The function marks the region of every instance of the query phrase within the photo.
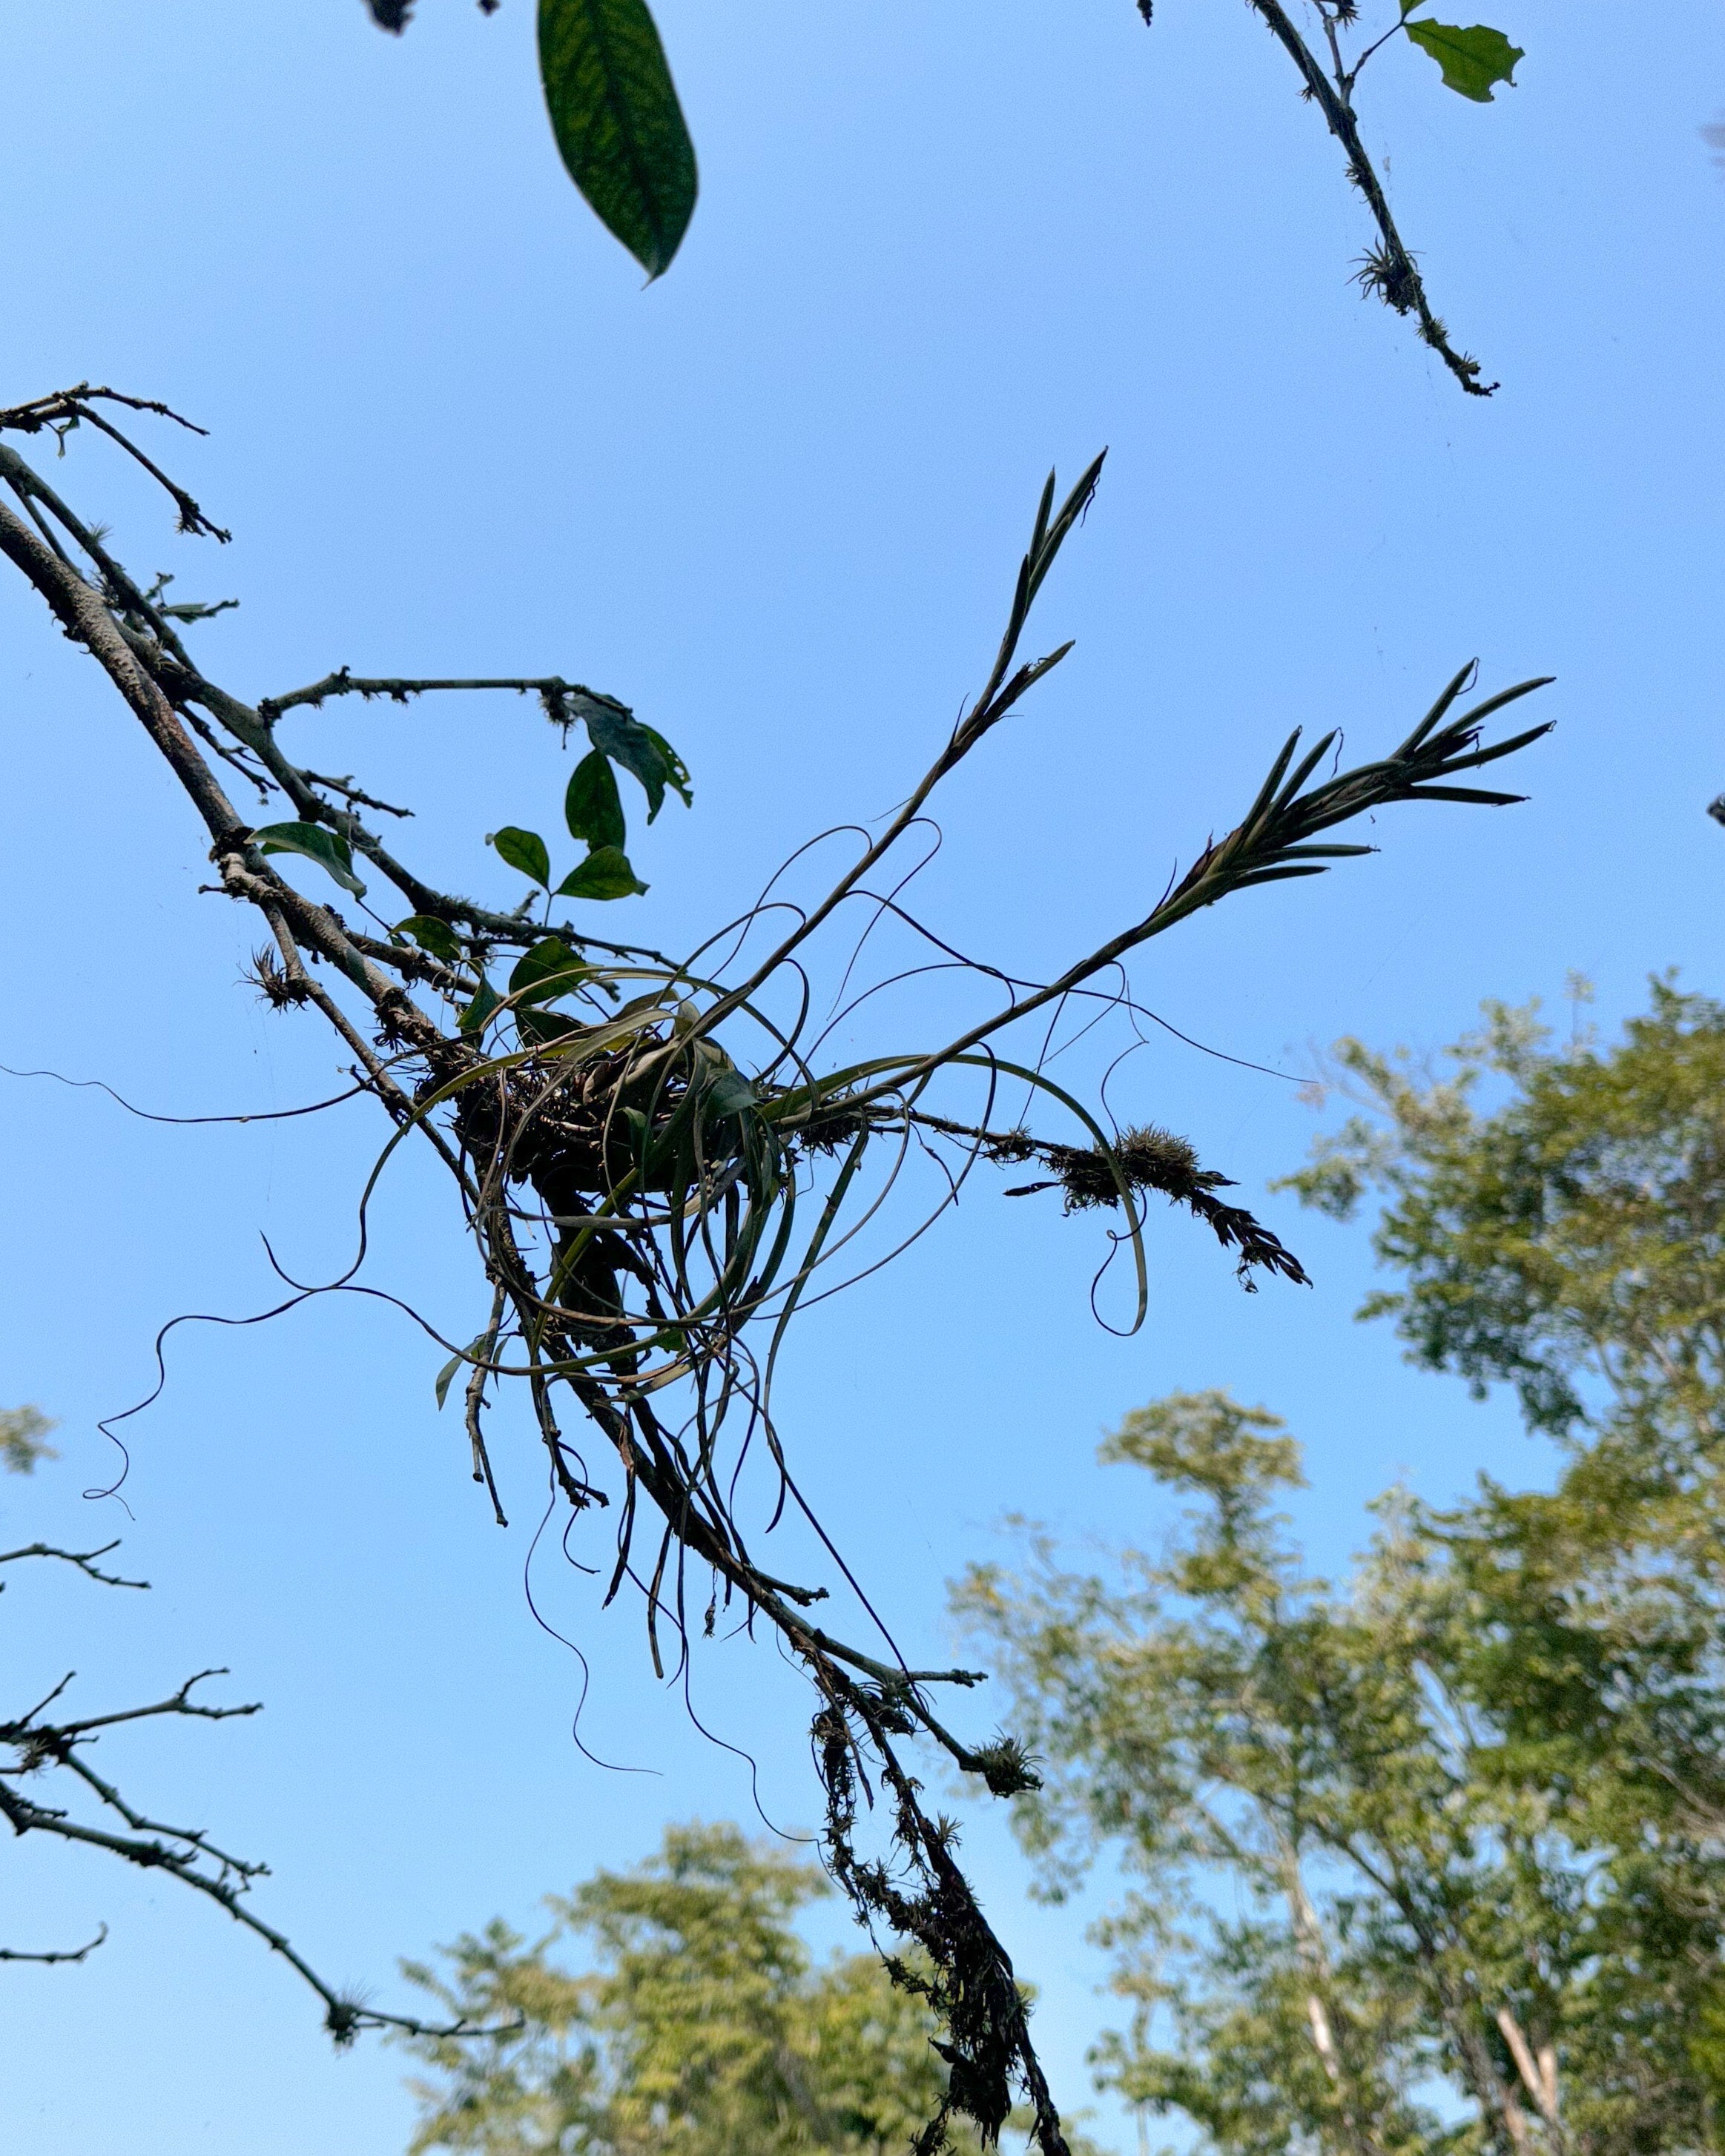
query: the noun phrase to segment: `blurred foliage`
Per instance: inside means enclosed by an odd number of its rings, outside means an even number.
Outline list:
[[[45,1441],[48,1434],[56,1427],[55,1422],[33,1406],[27,1405],[17,1409],[0,1410],[0,1466],[13,1473],[30,1475],[40,1461],[58,1456]]]

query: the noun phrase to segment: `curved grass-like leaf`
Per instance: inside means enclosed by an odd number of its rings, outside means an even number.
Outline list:
[[[553,130],[564,164],[580,192],[605,225],[646,270],[650,281],[664,274],[678,249],[693,209],[698,187],[695,157],[656,26],[643,0],[539,0],[538,38],[542,80]]]

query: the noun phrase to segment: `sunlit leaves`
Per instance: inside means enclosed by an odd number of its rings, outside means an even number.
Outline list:
[[[695,207],[698,183],[695,156],[656,27],[643,0],[539,0],[538,21],[540,67],[548,110],[562,160],[579,190],[604,223],[655,279],[670,266]]]

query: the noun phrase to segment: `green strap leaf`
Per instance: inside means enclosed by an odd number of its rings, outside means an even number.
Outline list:
[[[334,832],[316,824],[296,821],[260,828],[253,834],[254,842],[263,855],[296,854],[317,862],[341,886],[358,898],[364,896],[365,886],[353,873],[351,850],[347,841]]]
[[[1513,68],[1525,54],[1524,49],[1512,46],[1502,32],[1480,24],[1463,28],[1427,20],[1409,21],[1403,23],[1407,36],[1439,63],[1445,85],[1474,101],[1493,102],[1493,85],[1501,82],[1513,85]]]
[[[698,191],[695,157],[657,28],[643,0],[538,0],[538,35],[541,74],[548,113],[562,160],[579,189],[606,227],[656,280],[669,267],[688,223]]]
[[[578,763],[569,780],[565,799],[565,818],[571,835],[592,848],[611,846],[621,850],[626,839],[626,826],[614,773],[607,757],[596,747]]]
[[[637,879],[626,857],[619,848],[606,846],[595,849],[558,888],[558,896],[608,901],[643,893],[649,888]]]
[[[519,827],[507,826],[494,834],[487,834],[488,840],[506,862],[543,887],[549,887],[549,858],[545,842],[538,834]]]

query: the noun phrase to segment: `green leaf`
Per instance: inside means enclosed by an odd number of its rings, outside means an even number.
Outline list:
[[[617,847],[605,846],[595,849],[558,888],[558,896],[603,901],[615,900],[645,892],[649,887],[637,879],[626,855]]]
[[[679,796],[687,808],[693,805],[692,782],[689,772],[678,754],[665,737],[651,727],[642,725],[641,731],[661,753],[666,765],[667,783]]]
[[[351,850],[346,840],[335,833],[317,824],[296,821],[264,827],[254,832],[252,839],[264,855],[294,853],[322,865],[340,886],[361,898],[366,889],[353,873]]]
[[[1512,46],[1502,32],[1481,25],[1462,28],[1427,20],[1403,22],[1407,35],[1439,64],[1444,85],[1474,101],[1493,102],[1493,85],[1500,82],[1513,85],[1513,69],[1524,55],[1524,49]]]
[[[466,1035],[479,1033],[491,1016],[501,1007],[502,1000],[481,974],[476,993],[459,1019],[459,1030]]]
[[[440,1410],[444,1408],[451,1385],[457,1372],[466,1366],[471,1367],[469,1358],[491,1356],[493,1344],[491,1334],[485,1333],[475,1337],[465,1354],[458,1353],[443,1366],[436,1377],[435,1387],[437,1407]]]
[[[650,282],[669,267],[688,223],[698,189],[695,157],[657,29],[644,0],[538,0],[538,39],[541,74],[548,113],[562,160],[579,189],[606,227],[646,270]]]
[[[453,963],[460,960],[462,947],[451,925],[436,916],[414,915],[397,925],[396,933],[408,937],[434,956]]]
[[[759,1097],[754,1086],[743,1075],[732,1070],[721,1073],[706,1091],[705,1105],[708,1113],[717,1118],[734,1115],[756,1104]]]
[[[626,840],[626,825],[614,774],[607,756],[595,748],[578,763],[569,780],[565,799],[565,818],[571,835],[592,848],[609,846],[621,850]]]
[[[582,1029],[574,1019],[558,1014],[526,1009],[516,1012],[516,1026],[523,1045],[528,1047],[543,1046]]]
[[[672,781],[672,761],[655,735],[628,713],[595,708],[586,715],[587,729],[595,749],[629,771],[639,780],[646,793],[649,805],[649,824],[657,817],[662,803],[667,781]]]
[[[573,992],[589,978],[590,969],[561,939],[554,936],[539,941],[518,963],[510,977],[509,989],[519,1005],[541,1004]]]
[[[544,887],[549,886],[549,857],[544,841],[537,834],[518,827],[507,826],[487,837],[504,860]]]

